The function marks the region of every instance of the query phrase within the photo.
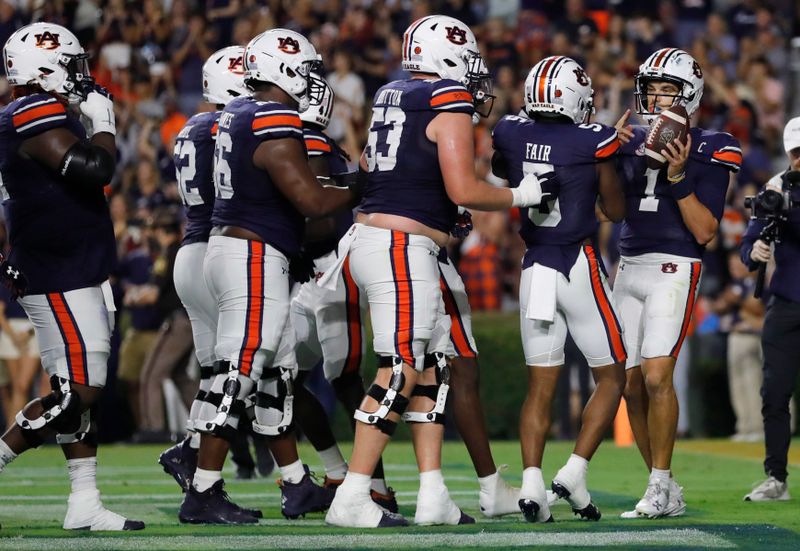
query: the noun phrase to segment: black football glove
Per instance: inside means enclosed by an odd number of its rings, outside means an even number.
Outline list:
[[[313,259],[309,258],[302,251],[291,258],[289,262],[289,275],[294,281],[301,284],[315,278],[316,274]]]
[[[454,226],[451,228],[450,233],[453,237],[460,238],[466,238],[473,228],[472,217],[470,212],[462,207],[459,207],[459,209]]]

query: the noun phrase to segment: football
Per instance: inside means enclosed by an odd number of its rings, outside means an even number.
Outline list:
[[[677,139],[684,143],[689,130],[689,116],[684,106],[676,105],[662,112],[652,124],[645,139],[645,152],[647,159],[647,167],[653,169],[659,169],[667,163],[666,159],[661,153],[667,144]]]

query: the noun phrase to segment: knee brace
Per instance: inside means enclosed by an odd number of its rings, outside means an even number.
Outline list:
[[[67,444],[71,444],[83,441],[87,443],[96,445],[96,436],[92,422],[92,407],[81,413],[80,424],[76,432],[66,433],[56,433],[56,440],[59,445]]]
[[[190,409],[189,416],[186,422],[186,431],[191,432],[196,430],[195,425],[203,403],[207,401],[207,397],[212,385],[215,373],[215,369],[213,365],[207,365],[205,366],[200,366],[200,379],[198,391],[195,396]]]
[[[401,416],[406,423],[432,423],[445,424],[445,411],[449,389],[449,380],[450,374],[445,355],[439,352],[431,354],[426,354],[424,369],[436,368],[436,385],[416,385],[412,392],[412,396],[425,396],[434,402],[433,408],[427,412],[408,411]]]
[[[214,363],[214,377],[225,376],[221,394],[214,393],[209,390],[203,401],[216,406],[216,414],[211,421],[197,421],[193,424],[195,430],[212,434],[230,441],[236,428],[238,421],[234,423],[228,422],[232,419],[237,421],[244,410],[244,402],[242,396],[246,394],[243,390],[238,368],[223,359]]]
[[[259,389],[255,397],[255,419],[252,424],[254,433],[269,436],[278,436],[289,431],[292,425],[293,413],[293,381],[297,373],[297,369],[279,367],[264,369],[261,379],[265,384],[274,383],[276,387],[274,395]],[[267,412],[268,410],[276,410],[280,412],[280,419]]]
[[[54,430],[59,433],[68,434],[81,431],[83,419],[80,395],[72,391],[69,380],[54,375],[50,380],[52,389],[51,393],[44,397],[33,401],[27,405],[32,404],[38,400],[43,410],[40,416],[33,419],[27,418],[24,412],[27,407],[17,413],[15,420],[22,430],[23,436],[30,445],[37,447],[43,442],[40,432],[47,428]]]
[[[388,390],[373,383],[367,391],[367,394],[379,403],[379,408],[374,412],[366,412],[358,408],[353,415],[356,420],[366,424],[374,425],[387,435],[392,435],[396,428],[396,422],[386,419],[391,411],[402,415],[408,405],[408,399],[399,393],[405,385],[405,378],[402,370],[404,361],[399,356],[379,357],[379,367],[391,367],[392,373]]]

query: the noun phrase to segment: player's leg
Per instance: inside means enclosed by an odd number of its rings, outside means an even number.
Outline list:
[[[679,515],[685,511],[685,505],[680,488],[671,476],[671,462],[678,422],[678,403],[673,383],[673,374],[676,360],[688,330],[697,293],[701,270],[701,262],[670,264],[672,269],[664,271],[660,265],[648,266],[651,273],[650,291],[645,302],[644,311],[644,334],[642,344],[642,373],[648,396],[648,412],[647,417],[652,463],[647,491],[636,507],[637,512],[650,518]]]
[[[19,300],[35,327],[45,369],[51,377],[52,392],[46,396],[33,400],[17,414],[15,423],[0,440],[0,471],[19,454],[42,443],[44,439],[55,433],[57,441],[63,446],[72,487],[64,524],[64,529],[119,530],[134,530],[144,528],[143,522],[129,520],[103,507],[96,485],[97,446],[92,412],[106,380],[113,316],[106,308],[113,306],[109,287],[107,293],[99,286],[60,293],[27,296]]]
[[[440,283],[445,310],[451,321],[450,343],[447,354],[450,359],[450,399],[457,429],[464,442],[473,463],[480,484],[479,506],[482,513],[488,517],[519,513],[519,490],[508,485],[501,477],[491,452],[480,393],[480,371],[477,358],[478,352],[472,332],[470,305],[464,284],[458,272],[450,261],[442,262],[440,257],[441,278]]]
[[[567,333],[566,322],[562,314],[556,310],[552,321],[527,318],[528,302],[539,298],[531,294],[533,267],[523,269],[520,285],[520,322],[522,343],[528,375],[527,394],[520,413],[520,437],[523,465],[523,481],[519,499],[519,506],[528,522],[548,522],[552,520],[549,508],[545,485],[541,469],[545,443],[551,422],[551,406],[560,370],[564,363],[564,345]]]
[[[593,505],[587,487],[587,474],[589,462],[602,441],[617,412],[625,383],[624,364],[627,357],[623,341],[622,329],[611,298],[611,293],[593,247],[587,245],[583,248],[570,272],[569,281],[561,280],[558,287],[558,303],[565,315],[568,328],[576,344],[592,369],[592,373],[596,384],[594,392],[584,408],[581,426],[573,453],[567,462],[554,477],[552,488],[558,496],[567,499],[576,514],[591,520],[599,520],[601,515],[597,507]]]
[[[379,368],[375,380],[355,416],[357,420],[353,452],[346,478],[339,488],[326,518],[327,523],[344,526],[379,527],[408,524],[403,518],[385,511],[372,502],[369,493],[372,475],[383,451],[404,411],[417,380],[417,364],[421,370],[426,345],[431,336],[441,298],[438,283],[438,269],[435,258],[438,249],[429,239],[400,232],[357,225],[358,232],[352,244],[349,261],[353,277],[359,288],[367,294],[374,333],[374,349],[379,358]]]

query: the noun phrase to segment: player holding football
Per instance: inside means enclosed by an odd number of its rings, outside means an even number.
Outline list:
[[[596,202],[607,217],[616,223],[624,217],[625,200],[613,163],[620,146],[615,128],[589,122],[593,109],[591,80],[581,66],[569,57],[553,56],[543,59],[532,68],[525,82],[525,112],[530,118],[509,115],[500,120],[493,131],[495,154],[493,160],[494,173],[516,186],[527,179],[539,178],[543,192],[541,202],[525,211],[520,232],[527,246],[520,285],[520,315],[522,340],[528,372],[528,394],[521,413],[520,430],[524,471],[519,506],[528,522],[546,522],[551,520],[541,468],[545,442],[550,426],[550,409],[560,371],[564,363],[564,345],[568,330],[592,369],[596,387],[583,412],[581,429],[572,455],[552,481],[552,490],[560,497],[566,498],[576,515],[599,521],[600,513],[591,501],[586,482],[588,464],[616,413],[624,386],[625,346],[600,257],[593,242],[598,226],[595,211]]]
[[[16,416],[16,422],[0,439],[0,472],[22,452],[37,447],[54,433],[65,457],[72,487],[63,528],[118,531],[143,529],[145,525],[105,509],[96,486],[97,446],[93,416],[106,378],[115,307],[107,279],[115,261],[116,249],[113,230],[103,189],[114,175],[116,150],[114,104],[106,91],[95,85],[89,73],[86,54],[74,34],[62,26],[38,22],[19,29],[7,40],[2,54],[14,100],[0,112],[0,179],[11,248],[9,264],[2,266],[35,329],[44,368],[51,378],[52,392],[27,404]],[[90,126],[85,129],[72,107],[77,105]]]
[[[302,124],[298,113],[307,109],[312,101],[319,103],[321,88],[310,73],[320,61],[312,45],[301,34],[285,29],[272,29],[251,40],[244,52],[244,82],[252,91],[252,97],[239,97],[228,103],[219,118],[215,149],[214,176],[216,195],[212,217],[212,229],[204,262],[204,276],[218,309],[214,375],[205,403],[198,414],[193,428],[202,433],[197,468],[180,510],[180,519],[185,522],[208,523],[254,523],[257,519],[230,502],[224,492],[221,470],[228,447],[227,433],[236,429],[247,399],[257,385],[254,430],[270,436],[270,448],[282,473],[282,514],[290,517],[327,508],[331,493],[313,484],[307,470],[298,457],[295,437],[291,429],[291,382],[296,372],[292,354],[280,354],[279,347],[289,311],[288,259],[300,251],[305,217],[320,217],[351,206],[355,196],[347,189],[320,186],[309,167],[303,142]],[[290,500],[286,488],[292,488]]]
[[[424,358],[438,314],[441,297],[437,256],[456,220],[457,205],[484,210],[499,210],[536,203],[536,188],[529,182],[515,189],[499,189],[480,182],[475,176],[472,119],[478,104],[488,99],[491,83],[472,31],[458,20],[444,16],[427,16],[412,23],[403,36],[403,66],[413,77],[385,85],[376,93],[367,146],[360,163],[369,177],[358,221],[339,244],[337,265],[319,281],[324,286],[335,281],[346,257],[354,280],[368,299],[374,331],[374,349],[379,358],[378,374],[355,416],[357,423],[354,448],[347,475],[337,492],[326,517],[328,524],[366,528],[407,525],[406,519],[382,509],[370,500],[370,479],[379,457],[406,408],[421,477],[415,522],[419,524],[458,524],[475,521],[460,511],[450,498],[441,473],[441,444],[444,427],[426,415],[435,405],[428,392],[414,393],[416,385],[439,386],[440,367]]]
[[[637,444],[650,473],[647,490],[632,512],[623,513],[623,517],[657,517],[682,515],[686,509],[682,489],[671,476],[671,463],[678,418],[678,404],[673,385],[673,370],[691,318],[701,273],[701,259],[705,245],[716,235],[730,178],[741,166],[741,152],[738,142],[728,134],[691,127],[685,142],[674,141],[661,151],[667,162],[661,169],[647,168],[643,144],[649,128],[627,126],[628,110],[616,125],[623,145],[618,164],[626,195],[626,215],[619,242],[621,257],[614,290],[614,299],[619,309],[628,353],[625,396],[630,420]],[[697,109],[702,96],[704,83],[702,70],[692,56],[677,48],[664,48],[653,53],[641,66],[635,78],[636,111],[652,124],[663,111],[675,105],[683,106],[690,117]]]

